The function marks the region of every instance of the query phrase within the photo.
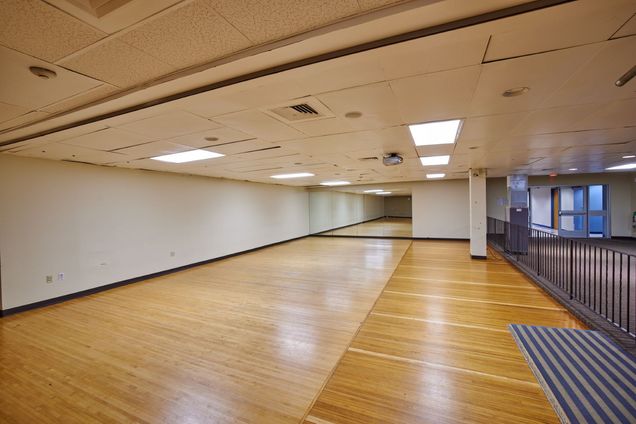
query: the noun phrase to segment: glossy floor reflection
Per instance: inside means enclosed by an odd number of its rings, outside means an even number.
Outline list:
[[[414,241],[402,260],[365,322],[306,418],[305,424],[371,423],[555,423],[559,421],[506,327],[511,323],[580,328],[584,328],[581,323],[494,252],[489,252],[490,258],[486,261],[470,259],[468,242],[450,241]]]
[[[383,218],[330,231],[322,233],[320,235],[351,236],[378,237],[412,237],[412,218],[393,218]]]
[[[0,422],[31,423],[59,422],[70,423],[116,422],[179,423],[299,423],[369,312],[411,241],[310,237],[52,306],[0,319]]]

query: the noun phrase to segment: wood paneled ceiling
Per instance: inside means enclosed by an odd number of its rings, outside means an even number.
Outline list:
[[[624,162],[621,157],[636,151],[636,80],[617,88],[613,82],[635,64],[636,42],[634,19],[636,4],[633,0],[580,0],[537,11],[358,53],[262,77],[0,148],[6,154],[272,183],[271,175],[290,172],[312,172],[316,177],[275,182],[307,186],[334,179],[360,184],[424,180],[427,173],[446,173],[448,178],[465,178],[470,167],[487,168],[490,176],[603,171],[605,167]],[[157,86],[144,86],[160,76],[254,46],[328,24],[392,3],[388,1],[319,2],[245,2],[258,19],[251,26],[247,12],[228,0],[174,2],[161,12],[110,34],[69,15],[58,2],[26,1],[2,1],[2,13],[30,6],[31,19],[37,22],[44,8],[52,17],[74,21],[63,30],[76,35],[79,46],[64,45],[57,34],[47,47],[32,39],[17,46],[16,35],[0,28],[0,59],[8,65],[0,70],[0,120],[5,129],[0,142],[40,131],[59,122],[78,120],[126,104],[148,99],[164,90],[185,90],[196,84],[241,70],[239,65],[254,66],[261,56],[255,55],[164,82]],[[366,27],[366,39],[398,18],[408,26],[417,16],[438,11],[437,21],[454,17],[451,12],[461,10],[461,0],[394,5],[396,14],[386,13],[376,19],[314,36],[323,41],[336,39],[339,31],[352,35]],[[414,147],[407,124],[455,118],[465,119],[459,140],[455,145]],[[270,110],[278,105],[314,101],[329,110],[329,118],[294,123],[275,118]],[[149,157],[184,151],[203,148],[227,155],[221,158],[182,164],[161,163]],[[267,52],[270,58],[277,54],[301,54],[303,48],[319,48],[312,36]],[[48,65],[59,74],[55,80],[39,81],[27,73],[31,64]],[[142,85],[124,95],[64,114],[65,110],[138,84]],[[448,166],[422,167],[417,156],[451,154]],[[405,157],[402,166],[382,166],[382,155],[395,152]],[[516,87],[530,87],[526,95],[503,98],[503,91]],[[305,21],[291,5],[307,3]],[[483,2],[482,7],[496,7],[520,2]],[[19,129],[25,122],[45,118],[50,120]],[[187,30],[184,41],[165,42]],[[274,21],[284,18],[293,24],[288,28]],[[360,118],[346,118],[347,112],[361,112]]]

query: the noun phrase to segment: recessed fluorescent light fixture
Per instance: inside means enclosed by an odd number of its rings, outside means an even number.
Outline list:
[[[621,157],[624,159],[627,159],[636,158],[636,155],[626,155]]]
[[[324,181],[326,182],[321,182],[320,185],[327,186],[339,186],[352,184],[350,182],[346,181]]]
[[[416,146],[447,144],[452,144],[456,142],[459,133],[462,120],[458,119],[454,120],[441,121],[409,125],[409,129],[413,140]]]
[[[226,155],[218,153],[205,150],[198,149],[194,150],[171,154],[153,157],[151,159],[164,162],[177,163],[183,163],[202,160],[221,157]]]
[[[315,174],[304,172],[301,173],[280,174],[271,176],[271,178],[278,179],[289,179],[298,178],[311,177]]]
[[[420,157],[420,160],[423,166],[445,165],[449,164],[450,156],[448,155],[443,155],[441,156],[436,156]]]
[[[443,173],[436,173],[432,174],[426,174],[427,179],[435,179],[444,178],[445,176],[445,174]]]
[[[362,192],[367,193],[376,193],[383,192],[383,190],[379,189],[373,189],[369,190],[365,190]]]
[[[393,193],[389,191],[380,191],[382,192],[378,192],[375,194],[380,195],[385,195]]]
[[[579,169],[577,168],[570,168],[567,170],[572,171],[576,171]]]
[[[629,163],[627,164],[619,165],[611,167],[606,168],[606,170],[623,170],[636,169],[636,163]]]

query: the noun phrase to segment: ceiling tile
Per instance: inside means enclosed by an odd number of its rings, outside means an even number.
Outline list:
[[[416,75],[442,71],[457,68],[481,64],[489,38],[488,34],[470,28],[417,39],[391,46],[378,49],[377,54],[386,79],[396,79]]]
[[[22,106],[33,110],[61,100],[98,86],[101,82],[34,58],[4,47],[0,47],[0,95],[0,101],[10,104]],[[47,68],[57,73],[56,78],[46,79],[38,78],[29,71],[29,66],[38,66]]]
[[[597,107],[588,115],[570,125],[568,129],[575,130],[582,130],[597,129],[636,126],[636,97],[631,99],[614,101],[601,105],[595,104]]]
[[[13,105],[1,102],[0,103],[0,122],[4,122],[13,119],[28,112],[31,109],[20,106]]]
[[[459,69],[428,74],[391,81],[390,84],[396,98],[404,123],[417,123],[429,121],[464,117],[468,114],[468,110],[480,73],[480,66],[473,66]]]
[[[258,44],[282,38],[325,25],[341,18],[359,13],[360,9],[356,0],[327,0],[323,1],[305,0],[290,1],[286,0],[246,0],[241,2],[221,0],[213,0],[214,8],[237,29],[252,41]]]
[[[573,129],[573,123],[583,118],[599,108],[599,104],[585,104],[585,105],[540,109],[527,113],[524,119],[520,120],[519,124],[512,133],[514,135],[544,134],[559,132],[564,132]]]
[[[120,154],[90,149],[78,146],[74,146],[58,143],[52,143],[46,145],[34,147],[29,149],[22,150],[16,154],[20,156],[34,157],[46,159],[74,161],[98,164],[104,164],[117,162],[126,159]]]
[[[533,12],[516,16],[506,20],[501,24],[500,31],[495,30],[491,38],[485,60],[490,61],[559,49],[607,40],[625,22],[626,18],[636,12],[636,3],[632,0],[613,0],[610,7],[606,2],[595,0],[581,0],[554,7],[546,8]]]
[[[619,38],[636,34],[636,15],[634,15],[611,37],[614,38]]]
[[[510,133],[526,115],[526,113],[512,113],[508,114],[468,117],[463,123],[458,140],[459,143],[469,143],[475,140],[496,140]]]
[[[39,120],[39,119],[47,117],[49,114],[44,112],[34,111],[19,116],[10,120],[0,123],[0,130],[16,127]]]
[[[374,9],[387,6],[405,2],[405,0],[357,0],[359,5],[361,9],[366,10]]]
[[[622,87],[618,87],[614,84],[617,79],[634,66],[634,59],[636,51],[636,37],[625,37],[589,46],[600,50],[593,57],[576,70],[558,90],[553,90],[542,106],[547,107],[598,102],[634,97],[634,93],[636,85],[636,80],[631,81]]]
[[[117,39],[110,39],[60,61],[60,65],[73,70],[119,87],[129,87],[152,80],[175,71],[177,69]]]
[[[102,85],[60,101],[41,108],[40,110],[50,113],[54,113],[66,111],[94,102],[113,94],[119,90],[118,88],[108,84],[102,84]]]
[[[125,160],[126,160],[147,158],[192,150],[194,149],[189,146],[185,146],[165,141],[155,141],[148,143],[139,145],[118,150],[115,152],[125,156]]]
[[[207,119],[182,111],[173,111],[144,119],[117,126],[120,128],[155,139],[165,139],[210,129],[219,128],[220,125]]]
[[[105,34],[74,18],[41,0],[1,0],[0,5],[0,44],[47,61],[56,61],[103,38]]]
[[[249,110],[215,117],[215,120],[228,127],[230,127],[254,136],[258,133],[258,137],[267,141],[274,141],[287,140],[304,137],[302,133],[257,110]]]
[[[151,141],[149,138],[115,128],[108,128],[77,137],[61,141],[62,143],[70,145],[80,146],[97,150],[108,151],[141,144]]]
[[[253,136],[244,133],[230,128],[221,127],[219,128],[213,129],[177,137],[166,140],[174,143],[198,148],[212,146],[220,146],[235,143],[241,140],[254,140]]]
[[[482,65],[482,70],[470,110],[471,115],[487,115],[536,109],[547,97],[558,89],[577,70],[603,48],[599,43],[585,46],[495,62]],[[529,91],[522,95],[514,97],[503,97],[503,91],[518,87],[529,87]]]
[[[183,68],[211,61],[215,59],[246,48],[251,45],[250,41],[214,11],[209,0],[200,0],[185,4],[183,7],[172,8],[156,17],[149,20],[120,37],[121,40],[155,57],[164,62],[179,68]]]

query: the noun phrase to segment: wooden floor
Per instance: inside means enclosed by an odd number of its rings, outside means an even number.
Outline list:
[[[330,235],[347,236],[366,236],[370,237],[374,236],[385,237],[412,237],[412,218],[382,218],[364,223],[341,228],[327,233],[325,233]]]
[[[584,328],[582,324],[536,287],[504,260],[490,252],[495,258],[484,261],[469,259],[468,244],[464,242],[414,241],[324,389],[306,418],[305,424],[359,423],[559,423],[556,416],[507,329],[508,323]]]
[[[64,303],[0,319],[0,423],[124,423],[324,423],[558,422],[505,326],[510,322],[572,327],[583,327],[502,259],[470,260],[466,242],[418,241],[311,237]]]
[[[0,423],[119,423],[134,422],[157,423],[299,423],[344,351],[411,242],[403,240],[360,240],[340,238],[307,238],[53,306],[0,319]]]

